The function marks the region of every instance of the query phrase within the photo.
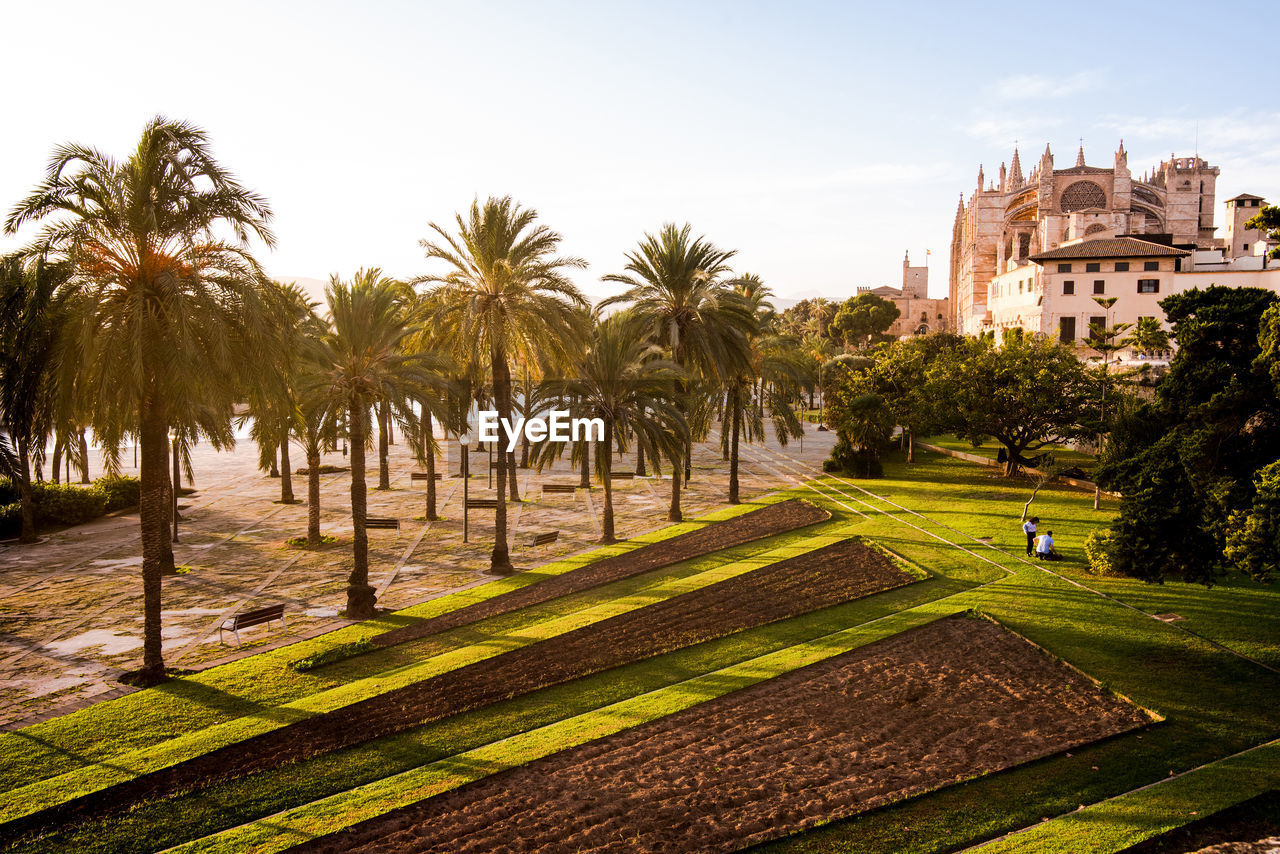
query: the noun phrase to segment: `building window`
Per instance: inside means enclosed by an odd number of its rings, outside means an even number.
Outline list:
[[[1242,250],[1247,252],[1249,249],[1249,245],[1248,243],[1244,243],[1243,245],[1242,243]]]
[[[1160,279],[1139,279],[1137,285],[1137,292],[1140,294],[1155,294],[1159,293]]]
[[[1115,272],[1129,272],[1129,262],[1116,262],[1115,267]]]
[[[1086,272],[1100,272],[1100,263],[1096,262],[1092,263],[1086,263]]]
[[[1018,280],[1018,292],[1019,294],[1023,293],[1024,281],[1022,280]]]
[[[1075,295],[1075,285],[1074,281],[1063,281],[1063,295]]]
[[[1072,265],[1069,263],[1059,263],[1057,266],[1057,272],[1062,273],[1068,273],[1072,272]]]
[[[1144,271],[1159,271],[1159,261],[1145,261],[1143,266]]]
[[[1105,280],[1094,280],[1093,285],[1093,294],[1098,295],[1105,294]]]
[[[1066,344],[1074,342],[1076,337],[1076,317],[1061,317],[1059,321],[1059,338],[1060,342]]]

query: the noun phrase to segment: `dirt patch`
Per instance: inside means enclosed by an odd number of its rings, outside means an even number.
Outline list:
[[[1204,817],[1125,849],[1122,854],[1237,854],[1262,854],[1280,848],[1280,791],[1273,790],[1254,797],[1234,806]]]
[[[441,615],[375,636],[372,640],[376,646],[383,647],[417,639],[630,577],[686,560],[830,519],[830,513],[804,500],[791,499],[615,556],[591,563],[583,567]]]
[[[629,852],[732,851],[991,771],[1005,768],[1149,723],[1144,713],[1109,695],[1023,640],[986,620],[948,618],[587,745],[562,752],[289,849],[293,852],[484,852],[516,849],[531,852],[625,851]]]
[[[85,819],[127,811],[132,806],[348,747],[553,685],[743,630],[856,599],[914,581],[885,555],[858,540],[847,540],[491,658],[388,692],[61,804],[0,826],[0,840],[10,840]]]

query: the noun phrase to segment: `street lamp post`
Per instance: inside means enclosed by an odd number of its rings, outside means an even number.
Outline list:
[[[461,456],[461,471],[463,480],[464,502],[464,543],[468,542],[469,530],[469,453],[467,436],[459,436],[459,441]]]
[[[174,544],[179,542],[178,521],[178,495],[180,482],[178,434],[176,430],[171,430],[169,435],[171,443],[172,455],[172,476],[171,481],[172,503],[172,535],[171,540]]]

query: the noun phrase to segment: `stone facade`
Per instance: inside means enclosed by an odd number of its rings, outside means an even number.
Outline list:
[[[951,250],[949,290],[953,329],[974,335],[996,324],[990,303],[993,283],[1009,296],[1008,282],[1021,283],[1024,296],[1038,275],[1031,257],[1083,239],[1124,235],[1169,235],[1172,245],[1189,250],[1222,249],[1222,242],[1213,236],[1213,204],[1218,170],[1199,157],[1171,158],[1138,178],[1129,171],[1127,154],[1121,142],[1110,168],[1088,166],[1081,148],[1072,167],[1057,170],[1049,146],[1028,176],[1024,176],[1019,153],[1016,149],[1009,170],[1002,163],[997,180],[988,181],[981,166],[975,191],[965,200],[963,193],[956,213]]]
[[[953,329],[950,299],[930,299],[928,293],[928,266],[911,266],[908,253],[904,255],[903,280],[901,289],[888,286],[877,287],[859,286],[857,293],[870,293],[891,300],[899,310],[899,317],[886,333],[899,338]]]

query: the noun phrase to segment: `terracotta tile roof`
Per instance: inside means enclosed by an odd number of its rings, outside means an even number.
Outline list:
[[[1059,248],[1031,256],[1030,260],[1038,262],[1042,261],[1090,258],[1133,258],[1156,257],[1182,257],[1190,255],[1189,251],[1130,237],[1099,238]]]

